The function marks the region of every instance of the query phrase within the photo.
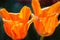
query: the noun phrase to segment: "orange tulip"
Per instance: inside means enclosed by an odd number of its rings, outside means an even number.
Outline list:
[[[0,10],[0,15],[1,15],[4,22],[4,29],[7,35],[11,37],[13,40],[17,40],[24,39],[27,34],[27,32],[29,28],[29,25],[33,22],[30,20],[29,19],[31,12],[30,8],[26,6],[24,6],[21,10],[19,14],[9,14],[9,12],[5,9],[4,8]]]
[[[60,14],[60,1],[56,3],[51,6],[49,6],[49,8],[42,10],[41,8],[38,0],[32,0],[32,7],[35,14],[36,15],[32,15],[34,19],[33,22],[34,22],[34,26],[38,34],[42,36],[43,37],[49,36],[52,35],[56,28],[59,23],[58,18],[59,12]]]

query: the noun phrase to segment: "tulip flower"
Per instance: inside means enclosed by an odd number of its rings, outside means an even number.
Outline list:
[[[32,15],[34,19],[33,22],[34,22],[34,26],[38,34],[43,37],[49,36],[53,34],[56,28],[59,23],[58,18],[58,16],[60,12],[60,1],[50,6],[49,7],[49,8],[42,10],[40,6],[40,4],[38,0],[32,0],[32,7],[35,15]]]
[[[14,14],[10,13],[4,8],[0,10],[0,14],[2,17],[4,24],[4,29],[7,35],[13,39],[13,40],[17,40],[24,39],[26,37],[29,27],[29,25],[33,22],[30,20],[29,19],[31,12],[30,8],[26,6],[24,6],[21,10],[19,14]]]

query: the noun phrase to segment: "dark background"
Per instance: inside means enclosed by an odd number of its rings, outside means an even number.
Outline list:
[[[0,8],[6,8],[9,12],[13,12],[18,13],[23,6],[25,5],[31,8],[32,12],[33,11],[31,5],[31,0],[0,0]],[[34,28],[34,24],[32,23],[30,26],[29,31],[28,29],[28,33],[27,36],[22,40],[39,40],[40,38],[40,36],[39,36]],[[7,35],[6,34],[4,31],[3,24],[2,17],[0,17],[0,40],[13,40]],[[60,40],[60,25],[58,25],[58,26],[53,34],[54,35],[52,35],[48,37],[44,38],[44,40]],[[42,9],[44,7],[45,7],[49,6],[57,2],[58,1],[60,1],[60,0],[39,0],[39,1],[41,4]],[[60,18],[60,14],[58,17],[58,21]]]

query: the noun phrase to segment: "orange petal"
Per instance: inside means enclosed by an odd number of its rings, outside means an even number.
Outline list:
[[[11,18],[8,13],[8,11],[4,8],[0,10],[0,13],[3,19],[4,18],[7,20],[11,20]]]
[[[50,8],[48,7],[42,9],[42,14],[39,15],[39,19],[42,18],[49,16],[47,14],[47,13]]]
[[[39,1],[37,0],[32,0],[32,7],[34,11],[35,15],[39,16],[42,12]]]
[[[24,26],[25,27],[23,23],[19,23],[15,25],[11,28],[11,30],[12,38],[15,39],[21,39],[25,38],[27,30],[26,32],[25,30]]]
[[[18,17],[19,15],[18,14],[14,15],[16,14],[9,14],[12,20],[15,21],[19,21],[22,20]]]
[[[41,21],[36,19],[34,21],[35,28],[38,34],[42,36],[48,36],[52,35],[56,28],[59,23],[57,17],[58,16],[52,16],[50,17],[46,17],[46,19],[44,18],[41,19]]]
[[[55,12],[55,14],[60,13],[60,1],[58,1],[58,2],[54,4],[51,6],[50,7],[48,13],[47,11],[47,15],[53,15]]]
[[[52,35],[56,28],[59,23],[58,22],[57,16],[58,15],[49,17],[46,23],[44,23],[45,25],[45,30],[48,34],[49,35],[47,36]]]
[[[21,9],[19,16],[19,17],[25,21],[28,21],[29,17],[31,13],[31,11],[29,7],[25,6]]]
[[[12,20],[17,21],[18,16],[14,14],[9,14],[12,19]]]
[[[9,14],[12,20],[14,21],[23,22],[23,19],[19,18],[19,13],[17,14],[11,13]]]
[[[4,29],[7,35],[11,37],[11,27],[13,26],[13,22],[11,23],[12,22],[8,22],[4,21]]]

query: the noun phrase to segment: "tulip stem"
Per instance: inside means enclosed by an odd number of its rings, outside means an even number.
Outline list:
[[[41,35],[40,40],[44,40],[44,36],[43,38]]]

